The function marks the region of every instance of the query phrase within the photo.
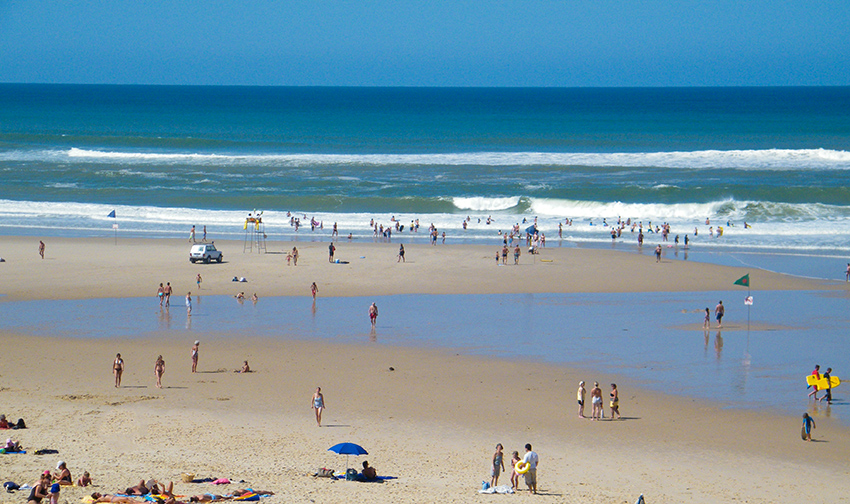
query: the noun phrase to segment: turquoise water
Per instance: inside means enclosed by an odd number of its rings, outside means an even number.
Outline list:
[[[68,301],[0,302],[0,313],[6,329],[44,336],[92,338],[202,338],[206,344],[230,345],[243,334],[284,339],[307,339],[368,345],[381,344],[450,349],[469,354],[535,360],[585,369],[586,381],[605,381],[619,375],[638,385],[673,394],[712,400],[734,408],[771,409],[798,415],[810,407],[804,378],[816,364],[835,369],[834,375],[844,378],[850,368],[850,343],[846,337],[848,297],[842,292],[756,292],[751,314],[752,324],[772,326],[766,331],[685,330],[682,326],[701,327],[704,307],[713,308],[720,298],[727,307],[726,325],[746,327],[747,311],[743,304],[744,290],[726,292],[609,294],[443,295],[405,295],[370,298],[320,298],[313,307],[309,298],[263,298],[255,305],[225,296],[203,296],[196,298],[191,320],[178,302],[170,311],[160,311],[156,298]],[[833,406],[818,408],[818,414],[850,421],[850,405],[842,388],[837,388]],[[366,308],[374,300],[380,308],[377,330],[371,334]],[[233,367],[244,360],[234,345]],[[575,390],[564,390],[564,397],[571,400]]]
[[[115,223],[125,236],[184,236],[191,225],[205,225],[218,238],[240,238],[246,212],[262,209],[267,232],[274,238],[289,239],[297,235],[290,218],[326,224],[313,235],[327,237],[331,223],[358,238],[371,237],[370,220],[389,225],[393,216],[406,225],[418,218],[425,227],[431,222],[455,240],[473,242],[492,240],[498,231],[537,217],[540,230],[551,240],[566,217],[574,220],[561,234],[573,242],[610,243],[609,224],[620,218],[653,225],[670,222],[672,234],[689,235],[694,245],[712,249],[736,248],[850,254],[845,238],[850,229],[850,88],[506,89],[442,88],[295,88],[32,85],[0,84],[0,233],[108,237]],[[709,227],[725,226],[723,239],[709,238]],[[633,244],[636,238],[630,233],[617,240]],[[460,224],[466,216],[472,217],[465,231]]]

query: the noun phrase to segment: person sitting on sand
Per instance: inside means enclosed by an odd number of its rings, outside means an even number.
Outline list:
[[[236,371],[236,372],[241,373],[250,373],[251,371],[247,360],[244,362],[242,367],[241,370]]]
[[[57,472],[53,474],[53,480],[59,484],[65,486],[73,486],[73,480],[71,474],[64,461],[59,461],[56,468]]]
[[[94,503],[106,502],[110,502],[128,504],[132,504],[143,503],[144,501],[137,500],[129,497],[109,494],[103,494],[95,492],[90,495]]]
[[[363,468],[361,473],[364,479],[367,481],[375,480],[377,477],[376,468],[369,466],[368,460],[362,463]]]
[[[8,453],[20,452],[22,449],[19,441],[14,441],[10,438],[8,438],[3,449]]]
[[[89,472],[85,471],[81,477],[77,479],[76,485],[80,487],[85,487],[92,484],[92,480],[90,476]]]
[[[47,470],[46,473],[42,474],[38,482],[34,484],[30,494],[27,499],[27,504],[40,504],[43,498],[49,497],[48,486],[50,479],[50,474]]]

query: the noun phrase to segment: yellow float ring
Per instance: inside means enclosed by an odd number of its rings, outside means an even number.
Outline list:
[[[518,461],[515,466],[514,468],[516,473],[519,474],[524,474],[528,472],[530,468],[530,463],[521,461]]]

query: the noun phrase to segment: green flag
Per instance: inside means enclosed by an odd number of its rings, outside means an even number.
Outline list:
[[[748,287],[750,286],[749,279],[749,274],[746,274],[734,282],[735,285],[747,286]]]

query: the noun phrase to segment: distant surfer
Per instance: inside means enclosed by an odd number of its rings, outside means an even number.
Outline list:
[[[819,365],[815,365],[814,369],[810,375],[814,376],[816,381],[819,381],[821,377],[819,370]],[[813,390],[808,394],[808,398],[814,396],[814,400],[818,400],[817,394],[818,388],[816,384],[812,386]]]

